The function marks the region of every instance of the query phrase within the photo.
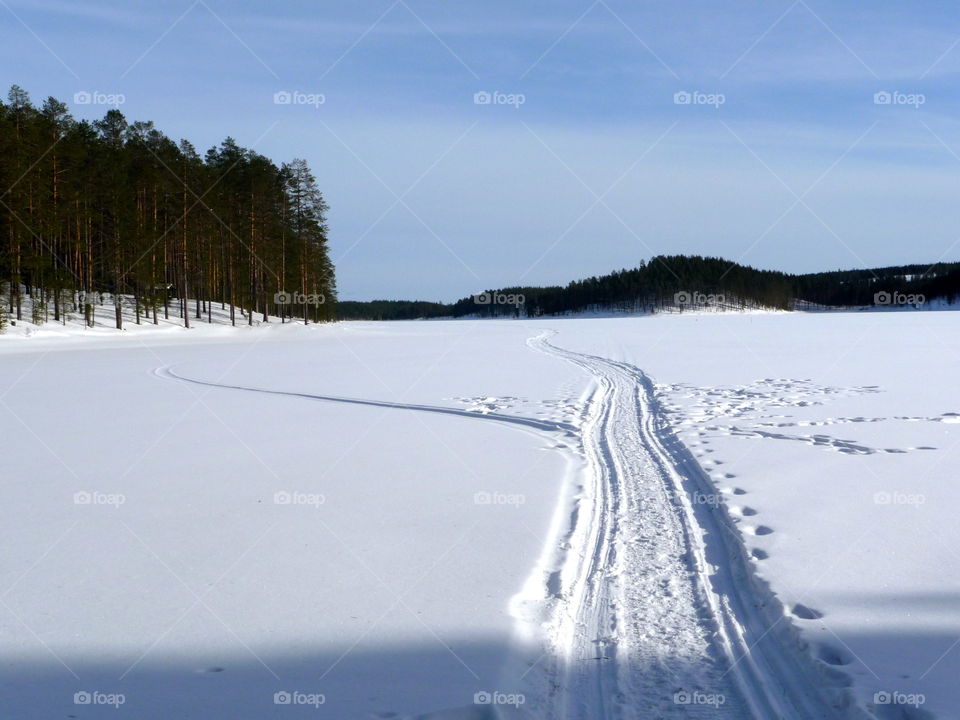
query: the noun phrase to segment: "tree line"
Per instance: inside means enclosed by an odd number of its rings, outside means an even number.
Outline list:
[[[426,319],[451,316],[451,306],[443,303],[423,301],[384,300],[362,301],[348,301],[342,300],[337,302],[337,318],[343,320],[387,320]]]
[[[452,316],[478,315],[488,317],[554,315],[571,312],[619,310],[629,312],[655,312],[668,308],[713,306],[731,309],[744,309],[750,307],[789,308],[794,297],[791,277],[782,272],[758,270],[719,258],[677,255],[673,256],[656,256],[632,269],[624,269],[602,276],[573,281],[564,286],[538,287],[508,287],[460,299],[451,306]],[[509,298],[522,298],[523,303],[510,304]],[[495,302],[499,298],[505,298],[508,302]],[[476,301],[490,298],[490,303]]]
[[[64,103],[51,97],[35,108],[27,92],[15,85],[0,106],[0,287],[9,316],[23,319],[28,297],[32,322],[64,321],[67,313],[80,313],[91,325],[97,304],[112,304],[118,330],[123,328],[124,305],[135,322],[158,322],[158,313],[168,318],[172,307],[187,328],[192,319],[211,321],[213,304],[229,309],[231,324],[275,317],[306,322],[331,320],[335,317],[336,281],[328,250],[327,205],[306,160],[298,159],[278,166],[262,155],[241,147],[230,136],[202,156],[188,140],[173,141],[147,121],[129,122],[118,109],[110,109],[101,120],[74,120]]]
[[[877,293],[908,295],[922,295],[925,299],[943,298],[952,304],[960,295],[960,263],[936,263],[932,265],[918,264],[877,268],[826,272],[801,275],[796,278],[797,298],[823,306],[860,306],[874,304]]]
[[[739,310],[753,308],[791,310],[798,306],[849,307],[873,305],[877,294],[923,295],[927,300],[942,297],[951,302],[960,297],[960,263],[943,263],[794,275],[776,271],[761,270],[720,258],[676,255],[654,257],[635,268],[570,282],[565,286],[515,286],[490,290],[449,303],[395,301],[351,302],[341,315],[345,319],[422,319],[442,317],[530,317],[594,311],[652,312],[704,308]]]

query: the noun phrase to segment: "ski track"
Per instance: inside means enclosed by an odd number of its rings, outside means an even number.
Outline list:
[[[527,340],[530,348],[573,363],[594,377],[595,384],[579,428],[571,424],[490,412],[274,390],[195,379],[176,374],[169,366],[155,369],[157,377],[211,387],[335,402],[444,414],[507,423],[520,429],[580,435],[589,470],[565,535],[563,566],[548,575],[545,591],[550,618],[544,623],[548,645],[546,706],[535,713],[543,718],[618,720],[629,718],[736,718],[740,720],[834,720],[869,717],[852,703],[843,674],[813,658],[802,644],[781,603],[757,576],[724,503],[692,503],[694,494],[719,492],[674,432],[657,401],[652,381],[639,369],[626,363],[565,350],[549,342],[551,331]]]
[[[293,391],[285,391],[222,383],[191,378],[175,373],[171,367],[166,366],[154,369],[154,374],[160,377],[210,387],[300,398],[304,399],[405,410],[410,410],[502,422],[542,431],[560,431],[570,433],[576,432],[576,427],[571,424],[492,412],[479,412],[472,410],[427,405],[313,394]]]
[[[581,430],[591,477],[582,494],[567,559],[561,574],[560,600],[549,628],[556,645],[551,717],[602,719],[692,717],[803,720],[866,717],[850,700],[843,675],[813,659],[800,642],[780,603],[757,577],[724,504],[693,504],[693,494],[719,492],[684,445],[676,438],[655,398],[653,384],[643,372],[629,364],[565,350],[549,342],[549,332],[527,341],[533,348],[572,362],[593,376],[596,383]]]

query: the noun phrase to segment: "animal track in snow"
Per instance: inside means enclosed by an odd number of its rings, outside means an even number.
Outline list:
[[[709,422],[714,419],[740,417],[765,409],[778,407],[797,408],[821,405],[832,396],[846,396],[877,393],[881,391],[875,386],[858,386],[847,388],[817,385],[810,380],[801,380],[767,378],[747,385],[726,387],[700,387],[683,383],[656,386],[663,408],[668,414],[681,411],[680,405],[667,401],[668,397],[677,400],[696,400],[689,414],[690,419],[699,422]]]
[[[477,397],[456,397],[452,399],[468,406],[467,411],[482,414],[489,414],[511,408],[524,399],[510,396],[499,397],[489,396],[481,396]]]
[[[825,433],[795,434],[779,431],[788,428],[813,428],[893,421],[960,424],[960,413],[947,412],[937,416],[898,416],[886,417],[854,416],[828,417],[824,419],[798,419],[788,414],[769,413],[771,408],[800,408],[824,405],[834,398],[880,393],[879,386],[841,387],[818,385],[809,380],[767,378],[747,385],[726,387],[700,387],[685,383],[657,385],[657,395],[664,412],[678,429],[695,429],[702,445],[709,444],[708,433],[726,436],[794,441],[849,455],[869,455],[878,453],[903,454],[919,450],[936,450],[928,445],[902,448],[892,447],[872,447],[855,439],[839,438]],[[720,465],[722,461],[704,460],[703,464],[711,468]],[[702,447],[696,454],[701,457],[712,451]],[[739,423],[723,423],[727,420],[741,419]],[[695,441],[687,445],[701,447]]]
[[[807,620],[813,620],[823,618],[823,613],[800,603],[796,603],[791,610],[793,615],[799,618]]]
[[[861,416],[853,417],[828,418],[824,420],[801,420],[794,422],[784,422],[774,423],[770,422],[758,423],[761,427],[815,427],[842,424],[865,423],[873,423],[891,420],[910,422],[936,422],[950,424],[960,424],[960,414],[951,412],[932,417],[918,416],[866,417]],[[790,416],[770,416],[784,418]]]
[[[818,658],[829,665],[840,666],[851,664],[853,658],[849,652],[844,649],[825,644],[820,646],[817,651]]]
[[[883,452],[894,454],[903,454],[915,450],[927,450],[936,449],[928,446],[912,447],[904,449],[896,448],[875,448],[859,444],[853,440],[834,438],[824,434],[804,435],[792,435],[761,430],[752,430],[731,426],[727,434],[735,436],[787,440],[803,442],[818,447],[828,448],[845,454],[856,455],[868,455]]]
[[[574,397],[565,397],[555,400],[531,401],[526,398],[511,396],[496,396],[455,397],[451,399],[466,406],[466,412],[482,415],[496,414],[510,411],[519,412],[528,416],[538,416],[559,422],[573,423],[579,418],[582,409],[580,403]]]

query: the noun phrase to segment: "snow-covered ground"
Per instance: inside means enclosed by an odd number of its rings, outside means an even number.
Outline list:
[[[2,717],[285,718],[289,713],[333,718],[446,717],[857,717],[960,717],[960,543],[952,516],[960,498],[955,469],[960,432],[960,389],[954,379],[960,352],[960,314],[905,313],[691,314],[606,319],[377,323],[243,327],[136,328],[131,332],[41,330],[0,336],[3,502],[0,506],[0,648]]]
[[[571,349],[626,361],[653,377],[662,408],[679,437],[714,482],[720,494],[693,496],[694,503],[724,506],[738,525],[760,578],[768,582],[789,614],[779,623],[797,626],[812,654],[853,681],[856,700],[880,717],[960,717],[960,691],[954,679],[960,671],[960,555],[954,510],[960,503],[957,469],[960,438],[960,390],[955,378],[960,356],[960,316],[954,313],[903,312],[659,317],[564,324],[556,341]]]

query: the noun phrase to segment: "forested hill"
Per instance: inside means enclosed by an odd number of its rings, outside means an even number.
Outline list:
[[[919,264],[868,269],[827,272],[796,276],[796,295],[798,299],[829,306],[857,306],[874,304],[877,293],[886,293],[892,296],[919,295],[926,300],[942,298],[952,303],[960,293],[960,263],[938,263],[931,265]]]
[[[452,305],[452,316],[476,314],[483,316],[497,316],[523,314],[531,316],[595,310],[618,310],[636,312],[655,312],[666,307],[683,306],[708,306],[741,309],[750,307],[791,308],[794,295],[794,285],[790,276],[781,272],[758,270],[718,258],[707,258],[696,256],[657,256],[633,269],[620,270],[607,275],[574,281],[563,287],[510,287],[461,299]],[[511,299],[522,299],[522,303],[511,303]]]
[[[337,313],[341,319],[419,319],[478,315],[482,317],[527,316],[549,315],[592,310],[607,311],[650,312],[677,305],[727,307],[734,309],[759,306],[785,309],[791,307],[794,287],[790,276],[778,272],[757,270],[717,258],[678,256],[658,256],[634,269],[620,270],[607,275],[574,281],[565,286],[532,287],[526,286],[507,287],[464,298],[452,304],[383,301],[340,303]]]
[[[406,319],[473,316],[490,317],[525,317],[595,311],[654,312],[665,309],[679,310],[701,308],[738,310],[747,308],[794,309],[797,305],[839,307],[895,304],[940,298],[952,302],[960,296],[960,263],[942,263],[796,275],[756,269],[719,258],[692,256],[657,256],[633,269],[620,270],[607,275],[570,282],[565,286],[532,287],[520,286],[490,290],[447,304],[398,301],[354,302],[339,316],[343,319]]]
[[[335,317],[336,281],[327,246],[326,204],[306,161],[297,159],[279,166],[265,156],[241,147],[230,137],[201,156],[189,141],[169,139],[149,121],[129,122],[117,108],[94,122],[73,119],[64,103],[51,97],[36,108],[25,91],[14,85],[0,111],[0,297],[10,316],[40,322],[76,312],[92,323],[93,305],[108,295],[116,307],[116,325],[121,328],[124,316],[156,321],[158,309],[168,310],[172,301],[181,308],[184,325],[192,318],[209,320],[212,304],[229,307],[231,321],[253,322],[255,314],[320,321]]]

